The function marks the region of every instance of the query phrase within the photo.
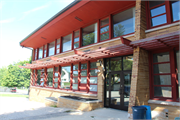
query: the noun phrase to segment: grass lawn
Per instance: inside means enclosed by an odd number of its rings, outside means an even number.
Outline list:
[[[29,95],[25,95],[15,94],[0,94],[0,97],[29,97]]]

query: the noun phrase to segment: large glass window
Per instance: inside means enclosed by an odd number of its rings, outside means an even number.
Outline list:
[[[38,51],[38,49],[34,49],[34,60],[37,60],[38,59],[37,55]]]
[[[171,80],[170,63],[169,52],[164,52],[166,53],[162,53],[154,54],[153,57],[153,71],[154,77],[153,75],[154,83],[154,96],[161,97],[167,97],[171,98],[172,96]]]
[[[50,43],[49,42],[48,49],[49,49],[48,56],[51,56],[55,54],[55,41]]]
[[[135,7],[131,8],[122,12],[119,13],[113,16],[113,37],[116,37],[131,33],[133,33],[135,29],[135,8],[133,8]]]
[[[87,27],[83,28],[82,33],[82,46],[84,46],[92,44],[97,42],[97,23],[93,24]]]
[[[71,50],[72,38],[72,34],[70,34],[68,35],[64,37],[63,36],[62,45],[62,52],[64,52],[70,50]]]
[[[40,47],[39,50],[38,59],[44,58],[43,57],[43,47]]]
[[[46,83],[47,87],[53,87],[53,68],[48,68],[47,71],[47,82]]]
[[[59,86],[59,67],[55,67],[54,72],[54,88],[58,88]]]
[[[71,66],[65,66],[61,67],[61,88],[66,89],[70,89],[70,76],[71,70]]]

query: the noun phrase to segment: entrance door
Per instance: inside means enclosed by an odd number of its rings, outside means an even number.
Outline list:
[[[132,63],[132,59],[129,59],[133,57],[129,56],[122,56],[124,57],[111,58],[105,59],[105,69],[106,67],[105,74],[106,78],[105,83],[105,107],[109,107],[122,110],[128,110],[129,101],[130,91],[131,81]]]
[[[109,106],[113,108],[124,110],[127,110],[128,108],[129,101],[130,89],[131,77],[131,73],[124,73],[120,71],[116,71],[118,72],[114,72],[110,73],[109,86]]]

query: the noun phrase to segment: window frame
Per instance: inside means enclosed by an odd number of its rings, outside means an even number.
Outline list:
[[[149,80],[150,78],[149,82],[150,98],[150,99],[155,100],[160,100],[174,102],[179,102],[178,97],[178,86],[176,82],[177,80],[177,75],[176,70],[177,66],[175,62],[176,62],[176,57],[175,52],[179,50],[179,48],[176,48],[172,49],[166,49],[153,51],[149,52],[149,77],[150,75]],[[162,64],[165,63],[170,63],[170,69],[171,81],[171,85],[154,85],[154,75],[169,75],[169,73],[158,74],[154,74],[153,71],[153,65],[156,64]],[[167,97],[162,97],[154,96],[154,87],[157,86],[161,87],[162,86],[167,87],[171,86],[171,92],[172,92],[171,96],[172,96],[171,98]],[[169,62],[163,62],[153,63],[153,54],[161,53],[165,53],[163,52],[169,52]]]
[[[165,2],[161,4],[154,6],[150,8],[149,5],[149,1],[146,1],[146,14],[147,28],[148,29],[154,28],[162,26],[173,23],[177,22],[179,22],[180,20],[175,21],[173,22],[173,16],[172,12],[171,1],[169,0],[165,0]],[[151,21],[152,19],[150,18],[153,18],[164,15],[165,13],[166,15],[166,20],[167,22],[166,23],[154,26],[151,26]],[[157,15],[152,17],[151,16],[150,10],[161,6],[164,5],[165,5],[165,8],[166,12],[162,14]]]

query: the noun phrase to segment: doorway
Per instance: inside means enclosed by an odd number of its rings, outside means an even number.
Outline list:
[[[109,58],[104,60],[105,62],[105,77],[106,75],[105,84],[105,102],[104,106],[107,107],[123,110],[128,110],[129,101],[130,91],[131,80],[132,64],[133,60],[132,55],[128,56],[125,56],[113,58]]]

